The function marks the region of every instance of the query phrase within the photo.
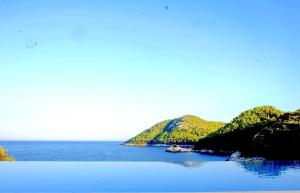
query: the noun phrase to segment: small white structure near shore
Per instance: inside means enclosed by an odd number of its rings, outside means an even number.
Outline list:
[[[166,152],[175,152],[173,153],[182,152],[190,152],[194,151],[193,148],[189,147],[181,147],[178,145],[173,145],[166,149]]]

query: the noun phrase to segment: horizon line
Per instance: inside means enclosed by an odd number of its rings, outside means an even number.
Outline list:
[[[118,142],[116,141],[126,141],[126,139],[0,139],[0,143],[2,141],[71,141],[69,142],[74,141],[80,141],[84,142],[87,141],[96,142],[105,141],[109,142],[110,140],[110,142],[114,141]]]

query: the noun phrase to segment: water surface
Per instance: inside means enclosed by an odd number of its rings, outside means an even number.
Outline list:
[[[6,149],[8,149],[10,154],[18,161],[153,161],[174,162],[197,161],[224,161],[228,157],[202,155],[198,153],[169,153],[165,152],[166,147],[147,147],[125,146],[121,145],[123,141],[0,141],[0,144]]]
[[[147,192],[151,191],[160,192],[201,191],[245,191],[300,190],[300,162],[294,161],[262,162],[229,162],[223,161],[228,157],[203,155],[198,153],[171,153],[165,152],[166,147],[144,147],[122,146],[122,142],[62,141],[2,141],[0,143],[4,148],[9,149],[10,154],[16,158],[17,162],[0,162],[0,192],[78,192]]]
[[[246,167],[242,163],[221,161],[197,161],[188,165],[184,165],[164,162],[4,162],[0,163],[0,192],[106,192],[147,192],[152,191],[159,192],[201,191],[258,191],[293,190],[300,190],[300,163],[286,163],[282,162],[278,163],[268,162],[258,164],[256,163],[247,163]],[[270,167],[275,165],[278,167]]]

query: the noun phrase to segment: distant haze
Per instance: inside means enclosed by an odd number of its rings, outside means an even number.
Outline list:
[[[123,140],[129,138],[160,121],[188,114],[193,114],[205,119],[228,122],[242,111],[260,105],[273,105],[285,111],[300,109],[300,11],[300,1],[258,0],[239,1],[213,0],[112,0],[98,1],[94,0],[62,1],[58,0],[28,1],[16,0],[7,1],[1,0],[0,8],[0,139],[105,140]]]

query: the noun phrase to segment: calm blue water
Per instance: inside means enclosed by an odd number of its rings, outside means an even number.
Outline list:
[[[165,152],[166,147],[141,147],[127,146],[119,145],[123,142],[110,142],[72,141],[74,142],[66,141],[0,141],[0,143],[4,148],[9,150],[9,154],[13,156],[18,161],[155,161],[174,162],[197,161],[204,161],[202,160],[211,161],[224,161],[228,157],[202,155],[198,153],[169,153]]]
[[[201,191],[229,191],[296,190],[300,190],[300,164],[292,166],[288,164],[283,168],[278,165],[274,167],[274,163],[254,164],[244,166],[236,162],[214,161],[202,161],[191,163],[188,167],[178,164],[163,162],[11,162],[0,163],[0,192],[106,192],[147,192],[152,191],[159,192]],[[278,170],[274,173],[273,174],[273,170]]]
[[[194,153],[169,153],[165,152],[165,147],[129,147],[120,145],[121,142],[25,142],[8,141],[0,142],[5,148],[10,150],[11,154],[19,161],[13,162],[0,162],[0,193],[21,192],[131,192],[146,192],[153,191],[157,192],[204,191],[260,191],[283,190],[300,190],[300,162],[296,161],[260,162],[232,162],[224,161],[226,157],[211,156]]]

